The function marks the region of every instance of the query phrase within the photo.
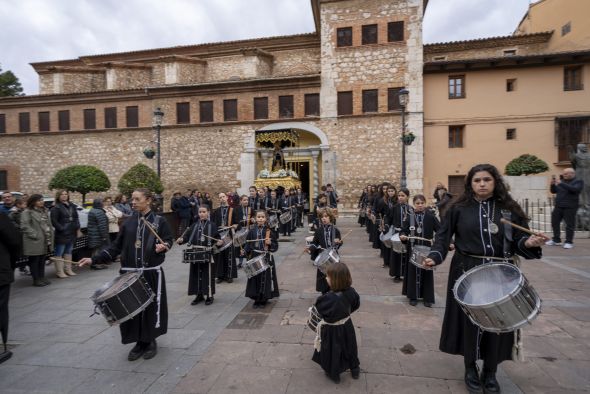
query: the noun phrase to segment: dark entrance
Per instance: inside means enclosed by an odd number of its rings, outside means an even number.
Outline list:
[[[297,173],[302,184],[302,189],[303,193],[307,196],[309,202],[310,190],[311,192],[309,178],[310,173],[309,162],[305,161],[295,162],[290,162],[288,166],[292,166],[293,170]]]

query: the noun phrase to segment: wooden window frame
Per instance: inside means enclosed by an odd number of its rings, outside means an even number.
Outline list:
[[[354,97],[352,91],[343,91],[337,93],[337,115],[340,116],[354,115],[354,109],[353,107],[354,103],[353,99]],[[351,110],[346,111],[349,104]]]
[[[28,112],[20,112],[19,115],[19,132],[22,133],[27,133],[31,131],[30,126],[30,113]]]
[[[7,190],[9,189],[8,184],[8,171],[6,170],[0,170],[0,190]]]
[[[362,91],[362,113],[375,113],[379,112],[379,93],[378,89],[367,89]],[[374,99],[374,103],[371,102],[372,99]]]
[[[224,99],[223,102],[223,107],[224,121],[238,121],[238,100],[236,99]]]
[[[177,102],[176,105],[176,124],[190,124],[190,102]]]
[[[95,130],[96,128],[96,109],[90,108],[88,109],[84,109],[83,112],[83,116],[84,130]]]
[[[320,116],[320,93],[310,93],[304,95],[304,115],[311,117]]]
[[[583,78],[583,74],[584,68],[582,65],[577,65],[573,66],[565,66],[564,68],[563,91],[573,91],[584,90]]]
[[[343,27],[341,28],[337,28],[336,33],[336,39],[337,47],[351,47],[353,44],[353,31],[352,27]]]
[[[268,97],[255,97],[253,100],[253,112],[254,120],[261,120],[269,118],[268,101]]]
[[[287,119],[294,118],[294,95],[283,95],[278,97],[278,107],[279,119]]]
[[[389,112],[396,111],[401,111],[402,107],[399,101],[399,91],[403,90],[405,88],[403,87],[397,87],[393,88],[388,88],[388,110]]]
[[[38,131],[41,132],[48,132],[51,130],[50,119],[50,112],[48,111],[41,111],[39,112],[38,113]]]
[[[61,131],[68,131],[71,129],[70,124],[70,110],[59,110],[58,113],[58,130]]]
[[[448,99],[462,99],[466,98],[466,87],[465,89],[466,75],[450,75],[448,78]],[[457,80],[461,81],[461,94],[457,96],[456,90],[457,92]]]
[[[138,106],[126,106],[126,127],[129,128],[134,128],[139,127],[139,110]]]
[[[404,21],[393,21],[388,23],[387,28],[388,28],[387,32],[388,36],[388,42],[404,42],[405,40],[405,25]],[[399,38],[399,33],[401,33],[401,39],[396,39]],[[400,29],[400,25],[401,27],[401,32]]]
[[[204,101],[200,101],[199,104],[199,117],[200,123],[210,123],[214,122],[214,102],[211,100],[206,100]]]
[[[506,82],[506,91],[508,92],[512,92],[516,91],[517,87],[517,79],[515,78],[511,78],[513,79],[507,79]]]
[[[6,133],[6,114],[2,113],[1,115],[0,113],[0,134],[2,134]]]
[[[361,30],[361,41],[362,45],[367,45],[378,44],[379,40],[379,36],[378,31],[379,31],[378,24],[371,24],[367,25],[362,25]]]
[[[459,148],[463,148],[464,146],[465,125],[449,125],[448,128],[448,147],[451,149]]]
[[[507,128],[506,131],[506,140],[516,140],[517,136],[517,129],[515,128]]]
[[[105,107],[104,110],[104,128],[107,129],[117,128],[117,107]]]

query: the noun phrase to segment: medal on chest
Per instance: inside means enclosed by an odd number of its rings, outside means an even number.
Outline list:
[[[139,239],[138,238],[135,242],[135,247],[136,249],[140,249],[142,244],[141,240]]]
[[[499,228],[497,224],[493,222],[489,222],[489,227],[490,233],[495,234],[497,234],[499,230]]]

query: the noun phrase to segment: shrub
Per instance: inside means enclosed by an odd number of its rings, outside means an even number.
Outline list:
[[[87,165],[74,165],[60,170],[53,176],[48,186],[50,190],[57,189],[63,189],[72,192],[78,192],[82,194],[82,200],[84,205],[86,194],[90,192],[102,192],[110,189],[111,184],[107,176],[103,171],[96,167]]]
[[[121,178],[118,183],[118,188],[120,192],[128,196],[130,196],[135,189],[140,188],[146,188],[157,194],[161,194],[164,189],[160,180],[155,172],[150,168],[144,164],[137,164],[129,169]]]
[[[506,175],[515,176],[535,174],[541,173],[549,170],[547,163],[533,155],[528,154],[524,154],[509,162],[506,166],[505,171]]]

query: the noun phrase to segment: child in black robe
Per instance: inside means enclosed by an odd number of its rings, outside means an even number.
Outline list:
[[[315,261],[318,255],[325,250],[328,250],[334,248],[338,249],[342,244],[340,231],[333,225],[335,218],[331,209],[326,208],[317,211],[320,224],[316,231],[315,231],[313,240],[308,250],[311,256],[311,260]],[[324,294],[330,290],[330,288],[326,280],[326,276],[318,267],[316,277],[316,291],[320,292]]]
[[[336,383],[340,383],[340,373],[350,369],[353,379],[358,379],[360,374],[360,363],[358,357],[357,341],[353,324],[350,318],[351,313],[357,310],[360,305],[360,295],[351,287],[352,281],[348,267],[343,263],[331,264],[327,269],[327,280],[331,290],[317,299],[314,305],[322,319],[318,324],[316,341],[314,345],[315,349],[312,360],[319,364],[328,376]]]

